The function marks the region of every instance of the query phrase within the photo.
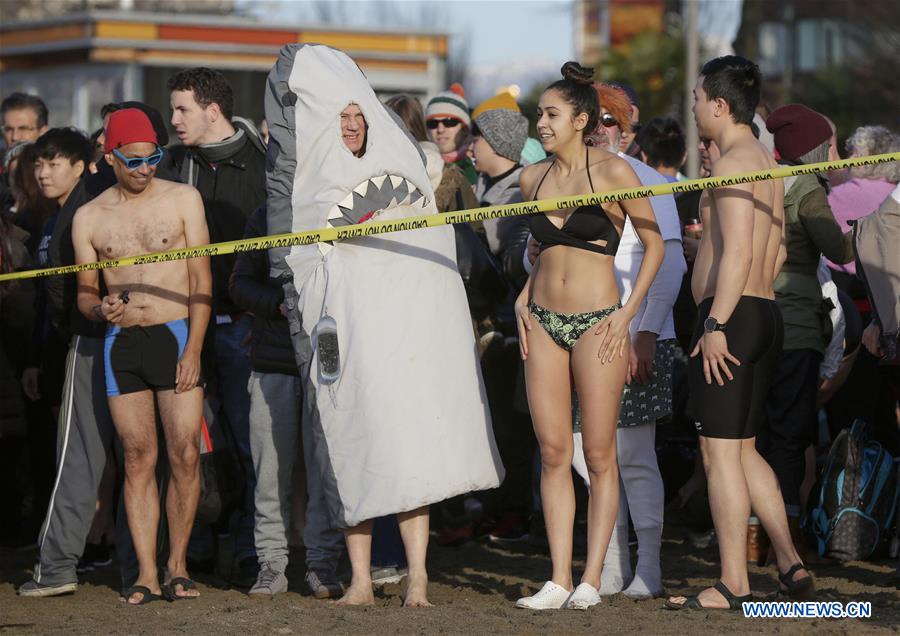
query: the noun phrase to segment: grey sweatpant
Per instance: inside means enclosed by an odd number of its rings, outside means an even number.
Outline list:
[[[301,428],[301,381],[299,377],[253,371],[248,386],[250,394],[250,446],[256,476],[255,499],[255,544],[260,565],[284,572],[288,564],[288,533],[291,517],[291,498],[292,476],[298,456],[298,441]],[[343,547],[343,535],[338,531],[330,527],[317,471],[310,470],[307,457],[307,477],[308,499],[304,540],[307,552],[307,563],[322,563],[335,568]]]
[[[58,585],[77,581],[76,566],[82,552],[95,515],[98,488],[107,459],[107,452],[111,451],[114,437],[114,428],[107,401],[103,357],[104,339],[74,335],[69,349],[60,412],[57,442],[57,473],[46,516],[38,538],[40,553],[33,580],[44,585]]]

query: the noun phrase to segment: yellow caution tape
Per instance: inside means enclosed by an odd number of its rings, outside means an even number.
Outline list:
[[[239,252],[312,244],[318,242],[342,240],[408,230],[510,217],[589,205],[594,205],[666,194],[674,194],[799,175],[816,173],[865,165],[876,165],[900,160],[900,152],[798,166],[782,166],[774,169],[616,190],[605,193],[593,193],[465,210],[382,221],[375,221],[349,226],[335,227],[232,241],[123,258],[59,267],[21,271],[0,275],[0,281],[77,273],[83,271],[221,255]]]

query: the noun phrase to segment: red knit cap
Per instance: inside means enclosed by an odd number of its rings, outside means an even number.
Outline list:
[[[781,158],[790,161],[795,160],[829,140],[833,132],[827,120],[817,112],[801,104],[790,104],[778,108],[770,114],[766,121],[766,129],[773,134],[775,147]]]
[[[142,111],[136,108],[127,108],[111,113],[105,131],[104,152],[109,153],[114,149],[132,143],[149,143],[158,144],[156,133],[147,115]]]

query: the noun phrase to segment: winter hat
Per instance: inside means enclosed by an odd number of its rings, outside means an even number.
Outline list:
[[[500,109],[509,110],[517,112],[522,112],[511,93],[504,91],[478,105],[472,113],[471,118],[475,120],[483,113],[489,110]]]
[[[109,153],[114,149],[128,144],[145,142],[158,144],[157,135],[147,115],[142,110],[135,108],[127,108],[111,113],[106,126],[104,152]]]
[[[469,113],[469,106],[465,99],[465,95],[464,90],[460,84],[455,83],[450,86],[448,90],[440,92],[429,101],[426,108],[426,120],[437,118],[451,118],[459,120],[467,126],[471,126],[471,119]]]
[[[826,119],[815,111],[801,104],[790,104],[778,108],[770,114],[766,121],[766,129],[774,135],[775,147],[781,158],[790,161],[796,160],[831,139],[832,130]]]
[[[169,141],[168,132],[164,121],[159,111],[155,108],[142,102],[136,101],[125,101],[120,104],[122,109],[129,108],[136,108],[144,112],[149,119],[156,133],[158,145],[164,147],[168,145]]]
[[[494,109],[481,113],[475,120],[477,131],[488,143],[497,154],[518,164],[528,136],[528,119],[519,112],[505,109]]]

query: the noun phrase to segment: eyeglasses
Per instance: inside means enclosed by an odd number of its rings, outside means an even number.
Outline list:
[[[128,171],[133,171],[139,169],[144,162],[150,167],[154,167],[160,163],[163,157],[163,152],[161,148],[157,147],[157,150],[152,155],[144,157],[126,157],[116,149],[113,149],[113,153],[125,166]]]
[[[631,124],[631,132],[636,135],[641,129],[642,125],[638,122]]]
[[[606,113],[601,115],[600,119],[600,123],[602,126],[607,128],[618,127],[618,122],[610,113]]]
[[[443,125],[446,128],[453,128],[461,124],[459,120],[451,118],[444,118],[442,119],[431,119],[426,122],[426,125],[428,129],[432,130],[436,129],[439,125]]]

